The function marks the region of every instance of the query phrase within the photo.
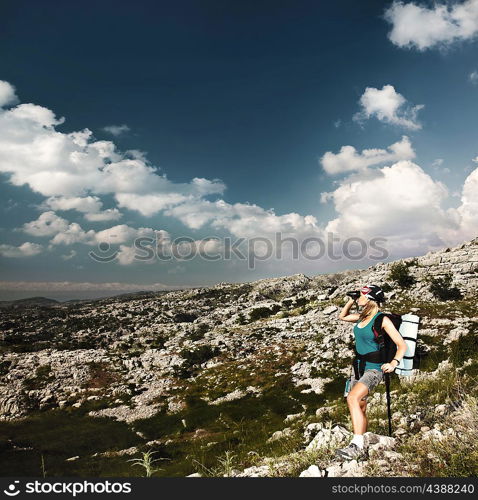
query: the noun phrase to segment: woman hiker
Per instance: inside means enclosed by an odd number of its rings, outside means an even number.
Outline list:
[[[384,379],[384,374],[393,372],[406,352],[407,347],[405,342],[389,318],[385,317],[382,324],[383,329],[397,346],[397,351],[394,359],[389,363],[379,363],[365,362],[365,370],[362,376],[356,379],[354,369],[350,379],[350,391],[347,396],[347,402],[351,416],[354,435],[350,444],[345,448],[336,450],[336,455],[341,458],[350,459],[362,458],[365,454],[364,435],[367,429],[367,419],[365,414],[368,394]],[[355,349],[360,354],[365,354],[372,351],[377,351],[377,345],[372,328],[376,316],[380,313],[379,306],[385,299],[382,289],[376,285],[370,285],[362,288],[358,299],[350,299],[340,312],[339,319],[348,322],[354,322]],[[357,305],[362,308],[360,313],[349,313],[351,306],[357,300]]]

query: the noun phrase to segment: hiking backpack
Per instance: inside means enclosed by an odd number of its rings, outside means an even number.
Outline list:
[[[413,369],[419,368],[421,355],[421,351],[416,348],[417,336],[420,318],[412,314],[407,314],[401,315],[393,313],[381,313],[376,318],[372,327],[373,332],[380,351],[382,363],[388,363],[392,361],[396,354],[397,349],[396,345],[382,327],[383,320],[385,316],[389,318],[394,326],[399,331],[407,346],[407,350],[399,364],[395,369],[395,373],[401,376],[411,376]]]
[[[375,318],[372,328],[373,333],[378,346],[378,350],[370,352],[365,355],[360,355],[355,351],[356,356],[353,364],[356,375],[362,375],[365,365],[365,361],[384,363],[388,363],[392,361],[396,354],[397,350],[397,346],[383,328],[382,325],[384,317],[388,317],[407,344],[407,350],[403,358],[395,369],[395,373],[401,376],[410,376],[413,369],[419,367],[420,355],[420,351],[416,349],[416,343],[419,324],[419,317],[412,314],[401,315],[393,313],[381,313]],[[390,390],[390,377],[391,373],[384,373],[384,377],[386,389],[388,421],[388,425],[389,435],[392,436],[391,417]]]

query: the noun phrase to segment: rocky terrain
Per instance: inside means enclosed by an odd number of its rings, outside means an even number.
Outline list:
[[[159,475],[293,476],[420,475],[437,468],[451,474],[450,463],[465,474],[476,462],[460,467],[450,458],[437,465],[446,453],[434,457],[433,451],[412,463],[404,458],[418,447],[437,441],[456,450],[451,443],[476,403],[470,395],[476,388],[478,357],[476,351],[477,332],[478,238],[462,245],[402,261],[413,279],[404,287],[389,277],[393,263],[379,263],[366,269],[308,277],[302,274],[239,284],[221,283],[213,287],[163,293],[149,293],[68,304],[42,301],[20,307],[6,304],[0,311],[0,469],[7,475],[131,475],[143,473],[126,461],[151,449],[156,453]],[[337,320],[346,292],[367,283],[386,285],[388,301],[385,309],[402,314],[413,311],[422,318],[419,340],[421,363],[413,377],[392,379],[393,437],[388,437],[383,384],[375,391],[368,410],[370,455],[366,461],[341,463],[333,460],[333,448],[349,442],[351,429],[343,391],[353,352],[352,325]],[[461,296],[441,299],[434,294],[429,280],[450,273]],[[477,449],[462,451],[470,457]]]

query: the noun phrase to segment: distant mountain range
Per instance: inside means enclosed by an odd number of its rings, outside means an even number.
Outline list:
[[[0,301],[0,309],[5,308],[12,308],[35,307],[35,306],[42,307],[52,307],[63,304],[84,303],[93,302],[110,298],[120,299],[139,298],[145,298],[169,292],[169,290],[163,291],[145,291],[129,292],[116,295],[112,295],[98,298],[84,299],[72,299],[64,301],[60,301],[46,297],[40,296],[30,297],[21,299]]]

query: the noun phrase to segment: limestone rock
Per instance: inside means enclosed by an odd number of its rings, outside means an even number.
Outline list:
[[[309,468],[303,471],[299,474],[299,477],[322,477],[322,473],[318,466],[316,465],[311,465]]]
[[[338,307],[334,305],[331,305],[323,310],[322,313],[326,315],[330,315],[338,310]]]

